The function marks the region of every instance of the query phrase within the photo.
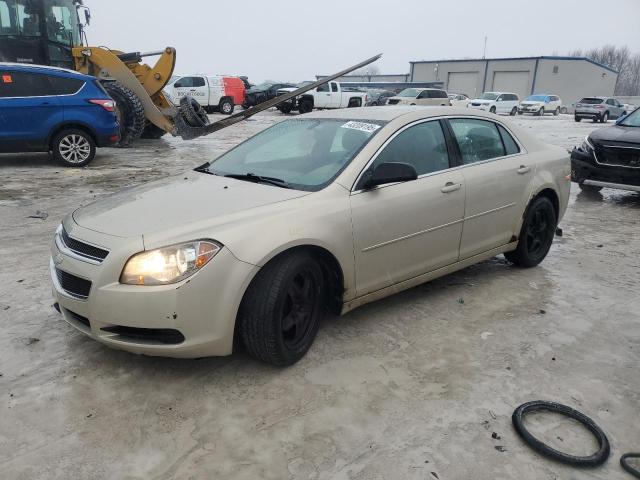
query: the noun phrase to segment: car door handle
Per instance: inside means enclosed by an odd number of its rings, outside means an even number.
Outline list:
[[[461,183],[454,184],[453,182],[447,182],[444,187],[441,188],[441,192],[444,193],[450,193],[458,190],[462,187]]]
[[[531,169],[530,167],[525,165],[522,165],[518,168],[517,173],[520,174],[524,174],[529,173]]]

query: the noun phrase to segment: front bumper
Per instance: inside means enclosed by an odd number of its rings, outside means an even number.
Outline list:
[[[590,110],[576,110],[574,114],[576,118],[600,118],[601,116],[604,112],[604,110],[601,111],[593,109],[588,109]]]
[[[541,106],[519,106],[518,108],[518,112],[521,113],[538,113],[540,110]]]
[[[619,188],[626,189],[625,186],[640,187],[640,169],[615,166],[597,163],[593,155],[579,148],[574,148],[571,154],[571,178],[573,182],[591,184],[590,182],[598,182],[602,184],[610,184],[612,188]],[[592,185],[605,186],[609,185],[601,185],[594,183]],[[634,188],[627,188],[630,190],[637,190]]]
[[[227,355],[232,352],[236,314],[246,287],[259,268],[237,260],[227,248],[222,248],[215,258],[200,271],[183,282],[161,286],[140,286],[119,284],[118,278],[126,260],[136,249],[135,245],[119,248],[113,236],[100,243],[96,239],[100,235],[77,226],[70,228],[66,222],[65,227],[71,237],[107,247],[111,251],[103,263],[88,262],[74,256],[58,238],[54,239],[50,267],[54,296],[64,320],[86,335],[110,347],[146,355],[188,358],[208,356]],[[63,289],[55,269],[57,269],[92,282],[87,299],[76,298]]]

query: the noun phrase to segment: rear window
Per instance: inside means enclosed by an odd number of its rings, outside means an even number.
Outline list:
[[[70,95],[74,94],[79,91],[84,84],[84,80],[77,79],[67,78],[55,76],[49,76],[48,78],[53,90],[55,95]]]
[[[31,73],[10,71],[0,71],[0,98],[19,97],[35,97],[52,95],[52,89],[46,75],[42,74]]]
[[[601,104],[603,101],[603,99],[588,97],[580,100],[579,103],[588,104]]]

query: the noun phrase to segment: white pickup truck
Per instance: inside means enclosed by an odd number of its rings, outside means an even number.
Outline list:
[[[203,75],[198,74],[186,76],[174,76],[164,88],[164,92],[172,103],[179,104],[180,99],[184,96],[190,96],[196,99],[204,108],[209,113],[216,111],[229,115],[233,113],[235,105],[240,105],[244,102],[245,94],[245,89],[244,84],[239,77],[216,75]]]
[[[291,100],[278,105],[277,109],[284,113],[288,113],[296,109],[301,113],[306,113],[311,112],[314,108],[319,109],[333,109],[357,107],[364,106],[367,101],[367,96],[366,92],[344,90],[338,82],[329,82],[309,91],[302,95]],[[280,95],[291,92],[311,82],[303,82],[297,86],[292,88],[283,88],[277,91],[277,95]]]

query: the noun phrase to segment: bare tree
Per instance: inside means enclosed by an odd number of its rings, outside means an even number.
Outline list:
[[[380,74],[380,70],[378,66],[376,65],[369,65],[367,66],[362,68],[354,71],[349,75],[355,75],[359,76],[368,77],[368,81],[371,81],[371,77],[375,75],[379,75]]]
[[[586,57],[611,68],[619,72],[614,93],[617,95],[640,95],[640,53],[632,54],[627,46],[619,47],[609,44],[601,47],[584,51],[580,49],[575,50],[569,53],[569,56],[580,57]]]

